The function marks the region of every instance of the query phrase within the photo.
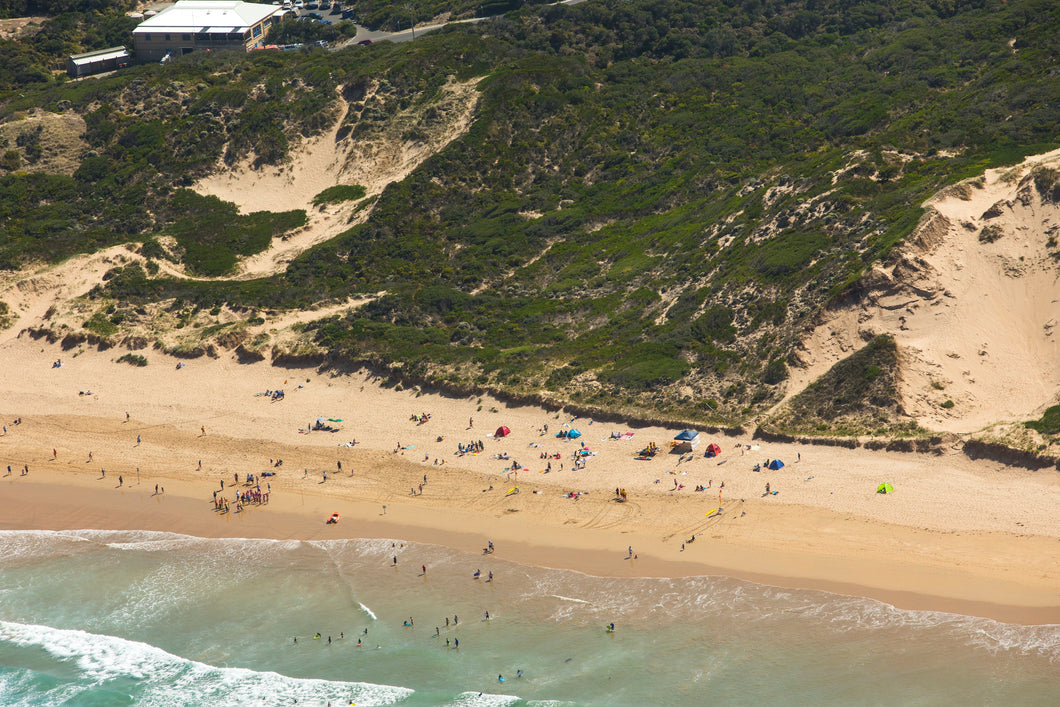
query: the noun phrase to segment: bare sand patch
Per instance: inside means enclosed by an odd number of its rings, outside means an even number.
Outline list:
[[[890,265],[878,265],[866,280],[868,294],[860,303],[827,312],[822,323],[803,343],[800,353],[807,366],[793,370],[788,396],[796,394],[838,361],[859,349],[876,334],[892,334],[903,356],[901,396],[903,408],[927,429],[968,433],[998,422],[1034,419],[1057,400],[1060,387],[1060,344],[1055,333],[1060,316],[1060,274],[1049,241],[1060,223],[1060,206],[1036,193],[1033,182],[1034,169],[1060,167],[1060,150],[1028,159],[1017,167],[989,171],[983,176],[947,189],[924,204],[930,211]]]

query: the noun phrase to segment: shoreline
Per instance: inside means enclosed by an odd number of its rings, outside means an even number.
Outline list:
[[[901,608],[980,616],[1018,624],[1060,624],[1060,474],[1007,467],[996,462],[756,441],[718,436],[723,452],[717,460],[701,457],[709,437],[690,461],[663,453],[649,463],[632,458],[650,440],[665,446],[674,430],[638,427],[624,440],[609,439],[627,428],[488,398],[455,398],[427,391],[386,389],[367,373],[343,375],[236,362],[233,358],[196,359],[177,370],[176,359],[148,350],[145,369],[113,363],[120,352],[74,351],[22,339],[0,343],[0,418],[9,428],[0,438],[0,476],[10,463],[13,473],[0,479],[0,530],[159,530],[203,537],[251,537],[306,540],[356,537],[389,538],[440,545],[474,554],[493,539],[500,560],[611,577],[727,576],[756,583],[873,598]],[[229,499],[234,474],[270,472],[271,504],[217,517],[209,500],[223,478]],[[768,457],[788,460],[781,472],[755,473],[750,466]],[[299,432],[317,418],[334,418],[341,432]],[[579,444],[556,439],[552,433],[569,425],[584,432]],[[457,455],[456,445],[473,441],[485,444],[483,455]],[[587,468],[573,472],[570,455],[585,443]],[[505,478],[511,461],[490,458],[496,453],[520,460],[519,473]],[[896,494],[875,494],[879,481],[894,483]],[[285,400],[274,402],[260,394],[281,387]],[[615,488],[629,489],[628,503],[614,501]],[[503,424],[512,434],[500,440],[489,433]],[[323,523],[336,510],[343,515],[337,527]],[[423,412],[432,413],[426,425],[409,418]],[[637,560],[623,560],[627,546],[633,546]],[[760,492],[768,481],[779,497]],[[153,497],[155,483],[168,493]]]
[[[1060,605],[1047,604],[1051,593],[1045,586],[1035,589],[999,579],[988,581],[962,570],[939,570],[911,563],[869,560],[820,552],[798,557],[726,541],[699,540],[710,545],[676,555],[640,533],[623,532],[618,535],[604,531],[594,537],[571,538],[568,543],[551,527],[521,518],[517,524],[498,524],[484,533],[458,529],[465,520],[477,526],[473,514],[456,514],[457,528],[452,527],[454,511],[389,504],[385,516],[374,502],[354,501],[315,494],[298,496],[306,505],[297,510],[290,501],[276,506],[247,506],[242,513],[216,514],[210,501],[186,495],[189,484],[177,482],[180,490],[154,496],[152,482],[115,490],[109,479],[104,488],[93,488],[82,479],[73,484],[53,472],[43,471],[41,479],[17,478],[3,494],[9,502],[0,506],[0,530],[72,531],[76,530],[159,531],[210,539],[233,538],[308,541],[363,538],[384,539],[442,546],[472,555],[483,550],[487,535],[498,546],[492,557],[521,565],[574,571],[593,576],[654,578],[720,576],[766,585],[873,599],[904,610],[927,611],[981,617],[1021,625],[1060,624]],[[338,526],[325,526],[323,508],[337,508],[343,517]],[[637,547],[637,560],[629,561],[614,543],[627,542]],[[541,540],[533,543],[517,536],[528,530]],[[844,575],[864,577],[865,583],[841,580]],[[996,602],[979,598],[1005,595],[1010,601]],[[901,577],[900,582],[887,582],[888,575]]]

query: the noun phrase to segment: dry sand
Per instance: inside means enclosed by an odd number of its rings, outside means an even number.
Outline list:
[[[810,587],[877,598],[902,607],[953,611],[1025,623],[1060,623],[1060,476],[1053,470],[1034,472],[952,454],[933,456],[772,443],[741,456],[736,444],[752,444],[751,438],[708,437],[690,462],[664,453],[651,462],[634,460],[634,452],[652,440],[665,446],[676,430],[596,423],[528,406],[510,407],[489,397],[456,399],[426,392],[389,389],[367,373],[327,374],[219,359],[196,359],[177,370],[177,360],[149,350],[147,367],[114,363],[121,351],[68,350],[9,333],[0,343],[0,418],[8,427],[0,441],[1,487],[0,528],[149,528],[206,536],[309,538],[349,536],[398,538],[437,543],[475,553],[491,538],[505,560],[617,576],[725,574],[785,586]],[[218,516],[210,501],[222,478],[230,499],[233,474],[273,472],[271,504]],[[581,440],[593,452],[584,471],[571,470],[571,453],[581,445],[553,437],[567,422],[585,433]],[[342,418],[337,433],[298,431],[319,418]],[[780,472],[753,472],[752,465],[777,456],[788,463]],[[457,442],[483,441],[485,454],[457,456]],[[522,464],[517,478],[506,478],[508,462],[490,458],[504,452]],[[710,438],[722,445],[721,459],[705,459],[701,452]],[[276,402],[255,394],[283,388],[286,399]],[[881,480],[898,489],[892,496],[874,493]],[[541,452],[560,452],[548,474]],[[635,432],[630,440],[608,441],[610,432]],[[502,440],[490,436],[503,423],[513,432]],[[615,487],[628,489],[629,502],[614,501]],[[336,510],[344,517],[337,527],[323,523]],[[410,415],[431,412],[430,422],[417,424]],[[763,498],[766,481],[780,494]],[[570,491],[585,492],[578,501],[563,496]],[[639,558],[623,559],[630,544]],[[167,492],[154,496],[156,482]]]
[[[901,397],[903,409],[927,429],[968,434],[998,423],[1034,419],[1060,400],[1060,344],[1055,333],[1060,317],[1060,278],[1049,239],[1056,236],[1060,222],[1060,204],[1044,201],[1029,182],[1034,169],[1060,167],[1059,150],[1031,157],[1016,167],[993,170],[941,192],[923,205],[929,210],[919,231],[906,240],[891,265],[878,264],[864,282],[867,295],[859,306],[839,308],[826,314],[823,322],[805,341],[799,355],[808,365],[794,370],[787,395],[794,395],[878,334],[892,334],[900,348],[902,361]],[[979,236],[987,226],[997,228],[998,240],[983,243]],[[942,407],[948,399],[955,405]]]

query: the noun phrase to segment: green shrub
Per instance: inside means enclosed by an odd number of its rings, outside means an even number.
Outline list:
[[[1025,426],[1035,430],[1042,434],[1051,435],[1060,434],[1060,405],[1055,405],[1045,410],[1042,417],[1037,420],[1026,422]]]
[[[117,359],[117,362],[122,363],[127,363],[134,366],[143,367],[148,365],[147,359],[143,355],[130,353],[126,353]]]
[[[363,186],[357,185],[336,185],[325,189],[314,197],[312,202],[315,207],[323,204],[338,203],[345,201],[352,201],[362,199],[366,194],[366,190]]]
[[[113,323],[109,320],[104,312],[97,312],[89,319],[82,324],[84,328],[102,337],[109,337],[118,332],[118,326]]]

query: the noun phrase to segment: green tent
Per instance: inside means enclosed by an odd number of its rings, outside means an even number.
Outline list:
[[[877,489],[877,493],[885,494],[892,493],[894,490],[893,486],[889,483],[884,482],[880,484]]]

